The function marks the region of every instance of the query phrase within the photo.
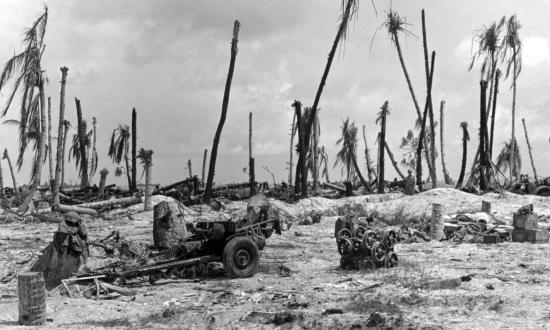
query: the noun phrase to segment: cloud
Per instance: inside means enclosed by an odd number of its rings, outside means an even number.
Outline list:
[[[533,36],[524,39],[523,44],[522,56],[523,65],[528,68],[529,67],[536,67],[542,64],[550,64],[550,47],[548,39],[543,37]]]

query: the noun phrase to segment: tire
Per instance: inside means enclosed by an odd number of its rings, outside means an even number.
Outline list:
[[[259,261],[259,251],[258,247],[249,237],[236,237],[230,240],[226,245],[223,252],[222,260],[225,270],[229,276],[233,277],[244,278],[252,276],[257,272]]]
[[[534,195],[543,196],[550,196],[550,186],[538,186],[534,191]]]

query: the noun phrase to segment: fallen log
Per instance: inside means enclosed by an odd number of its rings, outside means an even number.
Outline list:
[[[125,197],[127,198],[112,199],[104,201],[93,202],[74,205],[76,207],[92,209],[101,209],[109,207],[118,206],[128,206],[141,203],[142,201],[141,197]]]
[[[116,292],[122,295],[127,296],[135,296],[137,293],[137,291],[129,289],[124,288],[114,285],[104,282],[99,281],[99,285],[105,289],[107,289],[111,291]]]
[[[342,192],[346,192],[346,189],[333,184],[328,183],[324,183],[323,185],[328,188]]]
[[[70,212],[75,212],[79,214],[87,214],[96,216],[99,213],[94,209],[88,208],[84,208],[80,206],[73,206],[60,204],[57,208],[57,210],[63,212],[63,213]]]

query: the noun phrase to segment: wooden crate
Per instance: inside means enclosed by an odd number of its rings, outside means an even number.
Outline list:
[[[549,242],[550,234],[547,229],[530,229],[522,230],[514,229],[512,236],[512,241],[517,242],[525,242],[538,243],[540,244]]]
[[[512,241],[515,242],[525,242],[525,230],[519,229],[514,229],[512,233]]]
[[[495,244],[501,242],[501,239],[499,235],[484,235],[483,238],[483,243],[488,244]]]
[[[514,213],[513,218],[513,227],[516,229],[537,229],[538,225],[538,217],[532,214],[520,214]]]
[[[536,243],[548,243],[549,241],[550,235],[547,229],[529,229],[529,230],[525,230],[525,239],[527,242]]]

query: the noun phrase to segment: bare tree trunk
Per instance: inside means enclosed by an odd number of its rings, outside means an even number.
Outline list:
[[[137,161],[136,163],[137,155],[137,113],[134,107],[132,113],[132,128],[131,137],[132,149],[131,154],[132,152],[131,158],[132,162],[131,163],[131,185],[130,189],[135,191],[137,184]]]
[[[435,51],[432,52],[431,61],[430,72],[428,78],[428,85],[426,101],[425,105],[424,112],[422,119],[421,129],[418,141],[417,153],[416,154],[417,166],[416,170],[417,178],[417,184],[420,192],[423,190],[422,185],[422,172],[421,153],[424,140],[425,142],[424,133],[425,135],[426,122],[428,115],[429,108],[431,103],[431,93],[432,81],[435,63]],[[429,164],[431,160],[428,159],[427,163]]]
[[[498,93],[499,79],[501,74],[500,70],[497,69],[495,80],[493,96],[492,110],[491,119],[491,130],[490,134],[489,153],[492,160],[493,150],[494,127],[495,121],[496,108],[497,98]]]
[[[11,176],[12,178],[13,188],[15,193],[17,193],[17,187],[15,175],[11,161],[8,152],[6,147],[2,158],[7,160],[10,171]]]
[[[233,35],[231,46],[231,53],[230,64],[225,87],[224,95],[222,103],[222,111],[219,123],[215,134],[211,153],[208,176],[207,182],[204,195],[204,203],[210,203],[213,182],[217,157],[217,152],[222,129],[226,118],[229,99],[231,85],[237,52],[238,35],[240,24],[238,20],[235,20],[234,24]]]
[[[22,213],[28,210],[29,206],[32,202],[35,192],[37,188],[40,184],[41,178],[42,166],[44,159],[46,137],[46,101],[44,91],[44,77],[40,77],[39,86],[40,108],[40,126],[41,130],[40,134],[38,151],[35,160],[33,175],[33,178],[30,185],[23,202],[18,208],[18,212]]]
[[[97,168],[97,160],[94,156],[94,154],[97,154],[96,148],[97,132],[96,128],[97,122],[96,117],[92,117],[93,133],[92,148],[92,152],[91,163],[92,161],[90,176],[89,180],[92,181],[92,179],[94,175]]]
[[[360,169],[358,165],[355,153],[353,153],[352,158],[353,165],[355,169],[355,171],[362,185],[363,185],[367,192],[372,193],[372,191],[369,185],[369,184],[365,179],[361,173]]]
[[[372,169],[370,156],[367,142],[366,137],[365,131],[366,125],[363,125],[363,138],[365,146],[365,155],[367,167],[367,175],[369,184],[372,183],[373,179],[372,177],[372,173],[374,173],[374,170]]]
[[[128,184],[128,185],[129,190],[135,190],[131,188],[132,186],[132,180],[131,175],[130,162],[129,158],[127,154],[125,154],[125,163],[126,173]]]
[[[400,45],[397,33],[396,32],[393,36],[398,54],[399,60],[406,79],[409,90],[411,94],[415,108],[418,117],[418,121],[421,122],[423,117],[418,104],[412,84],[410,80],[407,68],[404,59]],[[428,167],[431,174],[431,158],[428,153],[430,149],[425,149],[424,157],[425,157]],[[424,143],[427,144],[427,140],[424,136]]]
[[[81,179],[80,188],[83,189],[89,186],[88,176],[88,161],[86,153],[85,137],[86,133],[84,129],[82,117],[82,112],[80,103],[80,99],[75,98],[76,107],[77,115],[77,125],[80,151],[81,159]]]
[[[390,159],[394,168],[403,181],[405,178],[405,177],[401,171],[398,164],[395,159],[393,154],[389,148],[389,147],[386,141],[385,146],[386,152],[387,152]]]
[[[532,149],[530,144],[526,127],[525,120],[526,119],[522,118],[522,124],[523,124],[526,141],[528,147],[530,158],[531,163],[533,170],[535,181],[538,181],[538,178],[534,162],[532,154]]]
[[[188,159],[187,165],[188,169],[188,172],[189,178],[192,178],[193,174],[192,173],[192,164],[191,159]]]
[[[385,173],[384,154],[384,148],[386,144],[385,140],[386,130],[386,122],[388,102],[387,100],[382,107],[381,129],[380,133],[379,146],[379,167],[378,186],[378,190],[377,188],[378,193],[384,193],[384,177]]]
[[[516,72],[517,66],[516,58],[514,55],[513,62],[513,87],[512,116],[512,126],[511,143],[511,147],[510,176],[509,174],[510,181],[510,185],[514,184],[513,183],[513,173],[516,172],[516,168],[515,164],[516,160],[515,149],[516,151],[515,142],[516,144],[515,133],[515,118],[516,96],[516,84],[517,76]],[[514,48],[513,51],[515,55],[515,48]]]
[[[100,171],[100,179],[98,193],[98,197],[100,198],[104,198],[105,194],[105,189],[107,176],[109,173],[109,171],[105,168]]]
[[[429,98],[429,111],[430,129],[430,133],[428,137],[430,144],[430,159],[427,163],[431,163],[431,167],[429,166],[430,175],[432,183],[432,188],[436,188],[437,186],[436,164],[435,161],[435,126],[433,112],[433,105],[431,97],[431,90],[433,86],[433,72],[434,71],[430,72],[429,59],[427,45],[426,25],[425,20],[425,13],[423,8],[421,12],[422,24],[423,43],[424,57],[425,67],[426,85],[429,90],[430,95]],[[426,144],[426,150],[429,148]]]
[[[452,182],[446,166],[445,158],[444,143],[444,114],[445,102],[443,99],[440,104],[440,144],[441,156],[442,166],[444,177],[445,183],[447,184],[451,184]]]
[[[291,130],[290,148],[289,163],[289,172],[288,181],[289,185],[292,185],[293,179],[293,164],[294,144],[294,137],[296,133],[296,113],[294,113],[293,118]]]
[[[54,208],[58,207],[60,203],[59,192],[62,181],[61,182],[62,175],[63,149],[64,151],[63,142],[65,119],[64,120],[65,111],[65,90],[68,67],[62,67],[60,68],[62,75],[61,82],[60,101],[60,105],[59,118],[57,146],[56,159],[55,178],[53,184],[53,206]]]
[[[147,211],[151,210],[152,208],[151,196],[152,192],[152,160],[150,163],[146,163],[145,166],[145,187],[144,206],[144,210]]]
[[[67,138],[68,133],[70,125],[68,121],[64,121],[63,126],[64,124],[63,137],[63,143],[61,153],[62,160],[61,163],[61,174],[60,187],[64,187],[65,183],[65,154]]]
[[[319,183],[318,177],[319,170],[318,166],[319,162],[319,152],[318,148],[319,134],[319,127],[318,114],[315,115],[313,126],[313,174],[312,172],[313,180],[313,191],[316,195],[318,193]]]
[[[486,124],[487,115],[485,107],[486,107],[486,98],[487,82],[482,80],[480,83],[481,94],[480,99],[480,130],[479,139],[480,161],[479,167],[480,179],[480,191],[487,191],[487,173],[489,162],[488,157],[488,153],[486,149],[487,145],[487,133],[487,122]]]
[[[51,131],[52,127],[51,118],[51,99],[49,96],[47,100],[48,108],[48,115],[47,113],[48,121],[48,149],[49,171],[49,179],[50,191],[52,188],[54,176],[53,161],[53,155],[52,155],[54,148],[53,150]]]
[[[467,143],[469,139],[469,136],[467,128],[467,122],[463,122],[462,121],[461,126],[463,130],[463,140],[462,138],[463,146],[462,159],[461,170],[457,183],[455,187],[456,189],[460,189],[462,186],[463,180],[464,178],[467,159]]]
[[[208,150],[206,148],[204,151],[202,167],[202,172],[201,185],[204,186],[205,184],[205,174],[206,162]]]
[[[252,118],[253,116],[251,111],[249,114],[249,188],[250,190],[249,195],[252,196],[256,194],[255,175],[255,162],[253,157],[252,148],[252,133],[253,129],[252,122]]]
[[[4,188],[3,179],[3,175],[1,163],[0,161],[0,197],[3,197],[4,195]]]

